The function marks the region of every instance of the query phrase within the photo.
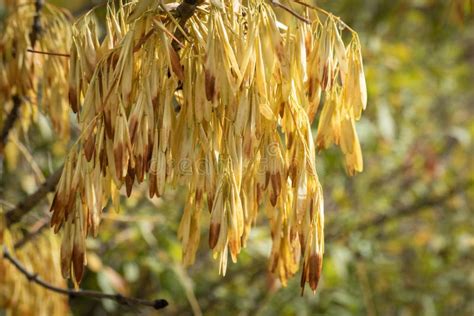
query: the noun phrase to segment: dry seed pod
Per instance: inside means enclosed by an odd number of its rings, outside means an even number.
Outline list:
[[[227,0],[202,3],[185,25],[186,35],[177,45],[174,37],[177,26],[156,2],[141,1],[119,6],[109,5],[107,11],[107,33],[102,43],[98,40],[93,15],[87,14],[74,25],[69,88],[72,108],[77,113],[82,134],[67,159],[52,207],[52,224],[56,230],[64,226],[62,269],[64,274],[79,282],[83,273],[84,240],[89,233],[97,234],[102,209],[111,197],[115,208],[119,207],[118,190],[125,184],[127,195],[132,194],[134,182],[148,180],[150,197],[163,195],[167,185],[183,185],[188,193],[178,233],[182,246],[184,264],[192,264],[199,243],[201,211],[205,204],[210,213],[208,244],[215,258],[219,257],[219,272],[225,274],[229,255],[236,261],[262,206],[269,219],[273,243],[269,269],[285,284],[302,263],[302,288],[307,282],[314,291],[320,277],[324,249],[322,189],[316,171],[316,154],[311,125],[321,107],[316,144],[321,149],[333,144],[341,145],[349,174],[362,170],[362,157],[354,123],[367,103],[359,41],[356,34],[347,46],[343,41],[341,20],[329,15],[322,24],[316,12],[307,13],[315,21],[309,25],[291,16],[287,25],[281,23],[270,4],[259,2],[242,3]],[[168,10],[175,10],[176,6],[167,5]]]
[[[343,89],[343,101],[345,106],[352,108],[354,118],[357,120],[361,117],[362,110],[365,110],[367,103],[367,91],[364,72],[363,68],[360,44],[357,36],[354,36],[348,48],[348,70],[345,79],[346,83]]]
[[[32,286],[31,282],[14,266],[4,258],[0,258],[0,308],[10,315],[46,315],[59,316],[69,314],[68,300],[66,296],[58,295],[51,295],[50,291],[40,286]],[[21,235],[18,231],[11,229],[0,229],[0,239],[2,248],[6,247],[11,255],[15,257],[18,261],[25,265],[29,271],[32,271],[38,275],[46,282],[64,288],[67,286],[66,282],[61,276],[61,269],[59,259],[59,248],[60,246],[59,237],[51,231],[44,232],[36,238],[34,243],[27,243],[18,249],[14,249],[12,241],[21,239]]]
[[[39,113],[46,116],[50,121],[53,128],[62,139],[68,139],[69,135],[68,73],[69,71],[67,53],[71,44],[71,37],[70,17],[68,13],[47,3],[40,7],[40,11],[36,13],[36,7],[34,3],[26,4],[19,1],[9,1],[5,6],[6,17],[1,21],[0,50],[0,102],[4,112],[0,116],[0,127],[4,124],[4,120],[13,108],[16,99],[17,106],[20,110],[19,121],[13,128],[22,127],[20,131],[27,132],[31,123],[34,123]]]

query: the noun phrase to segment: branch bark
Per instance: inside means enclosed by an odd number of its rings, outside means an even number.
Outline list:
[[[474,185],[474,181],[469,181],[461,183],[455,185],[442,194],[435,196],[428,195],[411,204],[402,206],[390,212],[385,212],[367,221],[359,223],[355,227],[344,229],[345,230],[326,235],[325,240],[330,241],[341,240],[348,236],[353,231],[361,232],[374,227],[378,227],[398,218],[413,215],[422,211],[427,208],[441,204],[470,187]]]
[[[43,7],[44,3],[44,0],[35,0],[34,4],[35,6],[35,14],[33,20],[32,28],[30,34],[30,39],[31,47],[35,48],[34,47],[37,41],[38,37],[42,31],[41,18],[41,11]]]
[[[17,206],[5,214],[7,227],[18,222],[28,213],[49,193],[54,191],[62,173],[63,166],[50,175],[42,185],[32,194],[26,197],[24,200],[17,204]]]
[[[25,233],[22,239],[21,239],[14,244],[14,248],[15,250],[20,248],[27,244],[27,243],[31,241],[41,234],[44,230],[45,228],[49,227],[49,219],[42,219],[39,224],[41,224],[36,228],[34,229],[30,232]],[[36,223],[35,226],[37,226]]]
[[[66,53],[62,53],[50,52],[42,51],[31,49],[29,49],[31,48],[27,49],[27,52],[36,54],[47,55],[51,56],[64,57],[69,58],[70,56],[70,54]]]
[[[8,136],[15,123],[18,118],[19,109],[20,109],[22,102],[20,95],[16,94],[12,96],[13,106],[8,115],[0,135],[0,155],[3,156],[3,151],[8,139]],[[39,36],[42,31],[41,20],[41,11],[44,4],[44,0],[35,0],[34,4],[35,6],[35,13],[33,18],[33,22],[31,26],[31,30],[29,36],[30,41],[30,45],[34,48],[35,45]]]
[[[0,155],[4,156],[3,155],[4,148],[7,142],[9,134],[15,123],[18,117],[19,110],[22,102],[21,98],[17,95],[12,96],[13,106],[11,110],[6,119],[0,135]]]
[[[185,0],[179,4],[179,5],[176,9],[175,15],[178,19],[179,26],[176,30],[174,34],[174,38],[172,44],[173,49],[177,52],[180,50],[180,43],[182,43],[185,38],[185,34],[181,31],[185,29],[185,24],[194,14],[198,4],[200,2],[196,0]]]
[[[163,299],[157,299],[152,301],[138,298],[123,296],[119,294],[107,294],[102,292],[89,290],[76,290],[58,287],[48,283],[41,279],[38,275],[28,271],[17,259],[12,256],[5,246],[3,249],[3,257],[7,260],[31,282],[33,282],[42,287],[53,292],[69,296],[70,298],[79,297],[113,300],[120,304],[129,306],[136,305],[148,306],[158,310],[168,306],[168,302]]]

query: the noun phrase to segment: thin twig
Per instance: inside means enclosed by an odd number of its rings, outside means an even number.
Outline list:
[[[142,46],[154,33],[156,29],[155,27],[159,27],[172,38],[172,47],[177,51],[183,46],[182,41],[187,38],[189,41],[189,39],[185,33],[184,26],[187,20],[193,15],[197,5],[197,1],[193,0],[185,0],[180,4],[173,10],[173,15],[168,9],[165,4],[160,4],[162,10],[166,12],[171,20],[176,24],[177,28],[174,34],[170,32],[156,21],[155,22],[155,26],[146,33],[143,37],[139,39],[137,44],[134,46],[133,51],[134,53],[140,50]],[[177,19],[176,21],[175,16]]]
[[[79,297],[99,299],[106,299],[115,301],[120,304],[128,306],[136,305],[140,305],[152,307],[157,310],[162,309],[169,305],[165,299],[157,299],[152,301],[133,297],[128,297],[118,294],[109,294],[97,291],[87,290],[77,290],[58,287],[48,283],[41,279],[38,275],[28,271],[18,260],[11,255],[5,246],[3,249],[3,257],[13,264],[16,268],[19,271],[31,282],[35,283],[50,291],[69,296],[71,298]]]
[[[304,22],[308,24],[311,24],[311,21],[301,15],[288,6],[283,4],[278,0],[270,0],[271,4],[282,9],[286,11],[295,17]]]
[[[3,155],[4,148],[7,142],[8,137],[10,132],[14,125],[18,117],[20,107],[22,103],[20,96],[16,95],[12,96],[13,106],[4,123],[0,136],[0,155]]]
[[[70,56],[70,54],[64,53],[49,52],[36,50],[28,48],[27,51],[27,52],[39,54],[54,56],[65,57],[69,58]]]
[[[35,159],[28,150],[19,140],[14,137],[9,140],[16,146],[23,155],[25,159],[29,164],[32,170],[36,177],[38,183],[44,182],[45,178],[43,173],[35,160]]]
[[[184,44],[177,39],[174,34],[169,31],[161,22],[154,19],[155,25],[155,26],[159,28],[169,36],[172,40],[176,41],[181,48],[185,47],[184,46]]]
[[[293,0],[293,2],[294,2],[301,5],[319,12],[329,17],[332,17],[338,21],[343,27],[347,29],[352,33],[357,34],[354,29],[353,29],[343,21],[340,17],[336,16],[335,16],[329,12],[321,8],[304,2],[305,1],[297,0]]]
[[[140,39],[133,49],[133,51],[134,53],[138,51],[141,47],[153,34],[155,30],[152,28]]]
[[[45,228],[49,227],[49,219],[44,219],[40,221],[40,225],[38,228],[34,229],[30,232],[26,233],[21,240],[17,241],[14,245],[14,249],[19,249],[21,248],[29,242],[41,234]]]
[[[7,226],[9,226],[20,221],[22,217],[32,210],[47,194],[54,191],[62,173],[63,166],[50,175],[42,185],[32,194],[28,196],[15,207],[14,209],[10,210],[5,214]]]

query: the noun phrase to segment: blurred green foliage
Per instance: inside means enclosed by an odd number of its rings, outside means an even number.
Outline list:
[[[318,166],[325,195],[327,241],[323,277],[315,296],[309,290],[301,297],[298,275],[284,289],[267,271],[270,244],[269,231],[262,216],[237,264],[231,264],[225,277],[218,276],[218,267],[206,245],[207,231],[203,231],[196,264],[188,268],[181,267],[181,249],[176,234],[183,206],[184,193],[178,188],[169,191],[163,199],[147,200],[145,187],[137,189],[131,199],[123,199],[121,214],[107,211],[98,238],[89,240],[89,269],[82,284],[83,288],[122,293],[145,298],[166,298],[171,305],[162,313],[173,315],[199,314],[218,315],[474,315],[474,184],[473,156],[474,128],[474,25],[472,1],[412,0],[382,1],[342,0],[326,1],[316,3],[339,16],[359,33],[362,41],[369,96],[368,108],[357,127],[363,149],[365,171],[351,179],[344,172],[341,153],[334,148],[318,154]],[[47,173],[59,166],[67,146],[56,140],[46,124],[38,124],[24,140],[39,167]],[[5,169],[4,203],[14,203],[31,190],[34,179],[26,161],[20,157],[21,169]],[[107,302],[76,299],[70,300],[74,315],[136,314],[154,314],[150,309],[126,308]],[[84,1],[51,1],[75,11],[86,9],[89,4]],[[46,213],[47,203],[43,204],[44,211],[29,215],[25,223],[33,222]]]

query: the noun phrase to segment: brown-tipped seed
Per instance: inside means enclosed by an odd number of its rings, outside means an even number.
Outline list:
[[[137,131],[138,125],[138,119],[136,116],[132,116],[130,119],[129,128],[130,133],[130,137],[131,143],[134,143],[136,139],[135,139]]]
[[[210,249],[214,249],[218,241],[220,230],[221,223],[212,223],[210,224],[209,235],[209,245]]]
[[[80,283],[82,279],[84,271],[84,249],[79,245],[75,243],[74,244],[72,254],[72,261],[74,277],[76,282]]]
[[[99,158],[100,168],[103,172],[107,170],[108,169],[106,169],[108,165],[107,158],[107,154],[105,149],[103,148],[102,148],[99,154]]]
[[[93,134],[91,134],[86,140],[84,144],[84,153],[87,161],[91,161],[92,158],[95,152],[96,146],[95,142],[95,138]]]
[[[170,44],[169,49],[169,53],[171,65],[173,72],[178,78],[181,81],[185,80],[184,79],[184,74],[182,65],[180,64],[180,60],[178,55],[174,49],[173,49]]]
[[[272,188],[276,196],[278,197],[281,191],[281,176],[279,172],[276,173],[271,175],[271,180]]]
[[[138,155],[136,158],[136,164],[135,168],[137,181],[139,183],[143,182],[145,172],[145,168],[144,167],[146,163],[147,162],[143,159],[142,155]]]
[[[119,142],[114,148],[113,152],[114,154],[114,159],[116,176],[120,179],[122,178],[123,174],[122,175],[123,171],[122,165],[123,163],[123,156],[125,148],[122,142]]]
[[[114,137],[114,130],[112,126],[111,118],[111,114],[110,111],[105,110],[104,113],[103,118],[104,116],[104,122],[106,134],[109,139],[113,139]]]
[[[272,190],[271,194],[270,195],[270,202],[273,207],[275,207],[278,199],[278,197],[275,192],[275,191]]]
[[[309,203],[310,211],[309,209],[310,217],[310,221],[312,221],[314,217],[314,202],[313,198],[311,198]]]
[[[69,90],[68,94],[68,98],[71,108],[74,113],[77,113],[79,110],[77,102],[77,95],[76,90],[72,87],[70,87]]]
[[[125,178],[126,189],[127,197],[131,197],[130,196],[132,192],[135,177],[135,173],[134,170],[129,167],[128,172],[126,177]]]
[[[207,201],[209,213],[213,212],[212,211],[214,198],[214,195],[209,193],[207,195]]]
[[[318,254],[311,254],[309,260],[309,270],[308,281],[310,286],[314,293],[315,290],[316,291],[319,281],[321,273],[322,267],[322,257]]]
[[[206,68],[205,73],[205,89],[206,97],[208,101],[212,101],[214,99],[215,93],[215,78]]]
[[[60,253],[60,257],[61,261],[60,260],[62,276],[65,278],[69,278],[70,276],[71,263],[72,251],[72,239],[73,237],[69,235],[65,235],[62,241]],[[65,232],[67,233],[71,232],[69,231],[67,225],[66,226]]]
[[[270,177],[271,175],[269,171],[266,171],[265,176],[265,182],[263,188],[263,190],[266,190],[270,181]]]
[[[149,196],[151,199],[155,195],[157,190],[156,187],[156,174],[150,173],[149,176]]]
[[[200,203],[202,199],[203,194],[202,190],[198,189],[197,189],[195,193],[195,202],[196,204],[200,204]]]

